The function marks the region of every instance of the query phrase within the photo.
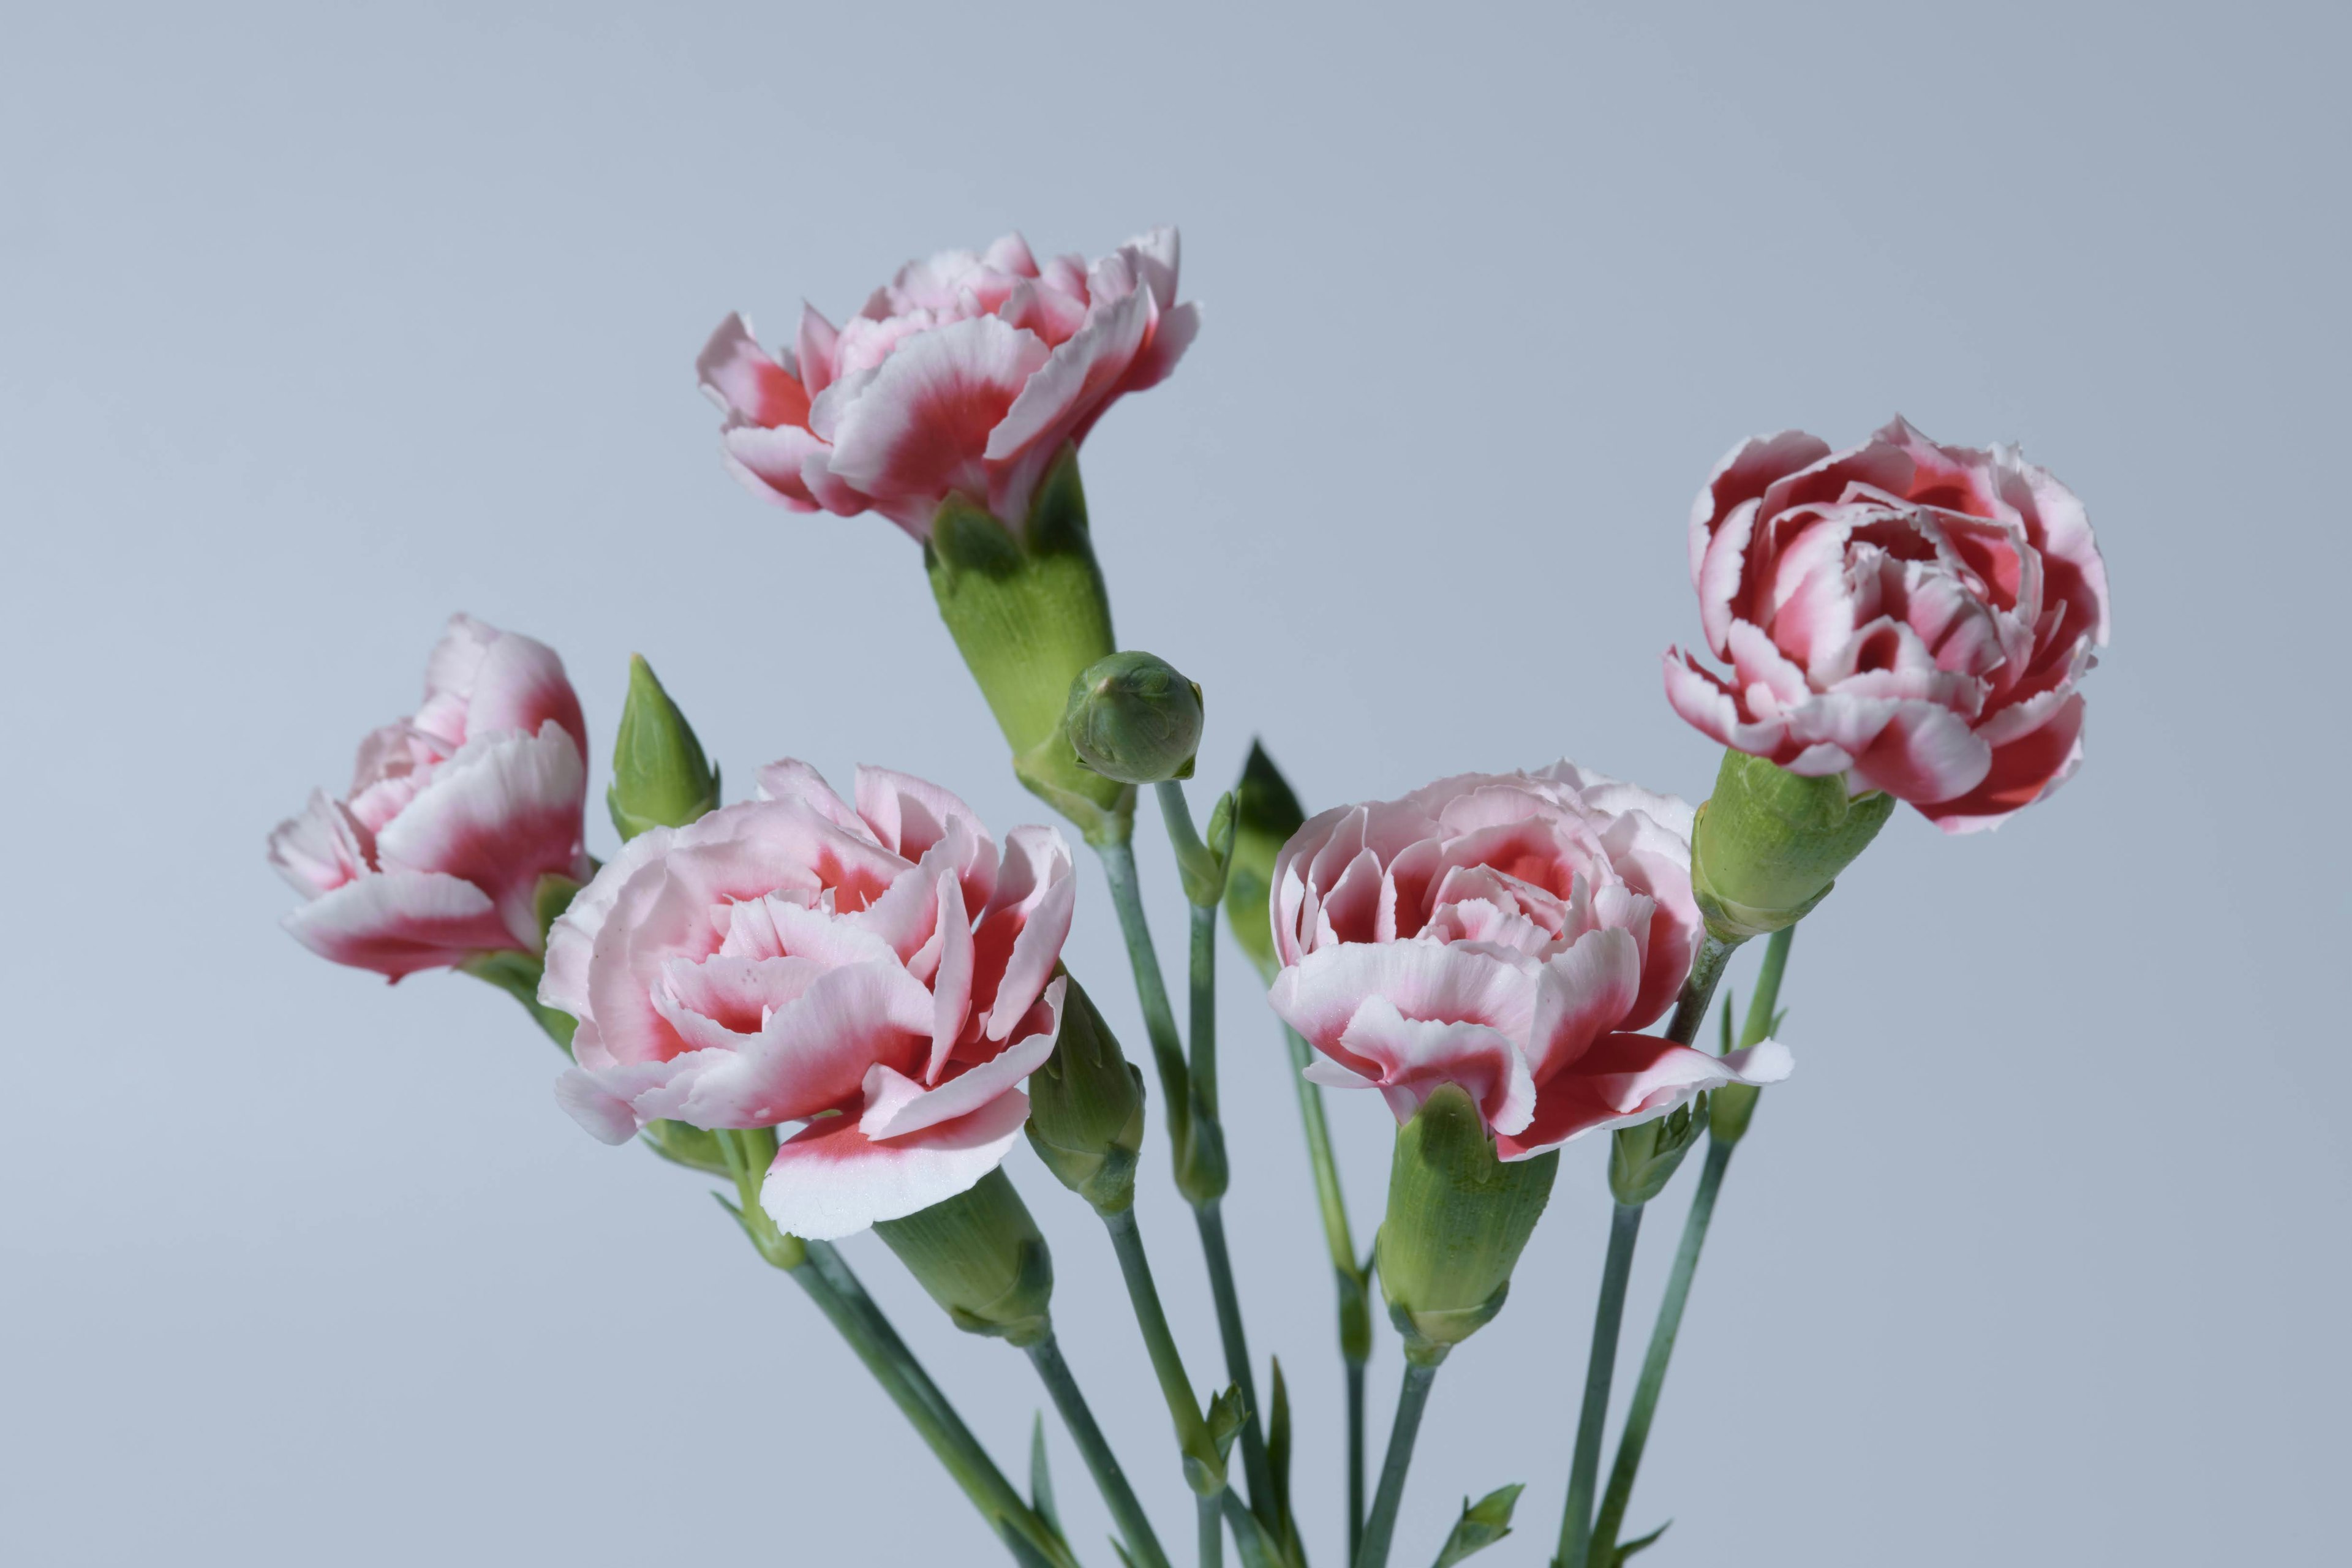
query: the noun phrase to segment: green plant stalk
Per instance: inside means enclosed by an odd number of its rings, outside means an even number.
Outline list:
[[[1272,1530],[1273,1489],[1259,1405],[1216,1194],[1197,1189],[1188,1178],[1194,1169],[1194,1140],[1205,1138],[1217,1143],[1215,1164],[1222,1171],[1222,1140],[1212,1105],[1204,1111],[1193,1091],[1192,1071],[1186,1062],[1156,950],[1143,910],[1131,844],[1097,846],[1125,940],[1165,1102],[1179,1188],[1193,1207],[1212,1286],[1229,1382],[1240,1389],[1246,1411],[1240,1438],[1252,1511]],[[1195,1008],[1213,1017],[1213,969],[1210,970],[1205,990],[1195,984]],[[1194,952],[1213,945],[1198,941],[1196,921]],[[1213,1057],[1213,1032],[1206,1036]],[[1213,1060],[1209,1074],[1213,1089]]]
[[[1199,1568],[1223,1568],[1223,1491],[1216,1494],[1198,1497],[1196,1500],[1197,1519],[1197,1556]]]
[[[1127,1551],[1138,1568],[1170,1568],[1169,1560],[1060,1352],[1056,1337],[1051,1331],[1024,1349],[1087,1464],[1121,1533]]]
[[[1712,1139],[1685,1226],[1592,1535],[1601,1543],[1593,1568],[1615,1568],[1618,1541],[1675,1344],[1687,1300],[1722,1183],[1737,1143]],[[1780,929],[1769,937],[1739,1042],[1740,1048],[1753,1047],[1770,1033],[1779,994],[1795,926]]]
[[[1443,1361],[1443,1353],[1426,1362],[1408,1359],[1381,1478],[1366,1525],[1362,1541],[1354,1559],[1354,1568],[1385,1568],[1391,1551],[1396,1521],[1418,1431],[1438,1365]]]
[[[1559,1568],[1587,1568],[1601,1447],[1633,1248],[1640,1226],[1641,1206],[1613,1205],[1612,1227],[1595,1316],[1594,1331],[1559,1536]],[[1704,938],[1681,991],[1665,1037],[1685,1047],[1696,1037],[1729,958],[1738,943],[1709,934]]]
[[[1103,1215],[1152,1366],[1187,1463],[1188,1484],[1213,1505],[1215,1492],[1223,1489],[1222,1467],[1160,1300],[1132,1206]],[[1194,1474],[1196,1461],[1201,1469],[1198,1480]]]
[[[1565,1568],[1587,1568],[1599,1459],[1631,1266],[1644,1207],[1617,1203],[1612,1206],[1612,1226],[1598,1301],[1582,1403],[1572,1457],[1567,1500],[1563,1513],[1558,1561]]]

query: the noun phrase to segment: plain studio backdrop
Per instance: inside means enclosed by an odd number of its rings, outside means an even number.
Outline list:
[[[795,1287],[758,1262],[694,1175],[587,1139],[551,1101],[557,1057],[509,999],[458,975],[386,985],[299,950],[262,840],[317,783],[341,788],[361,733],[414,708],[427,646],[458,607],[555,645],[584,694],[596,756],[591,847],[629,652],[650,656],[742,795],[770,758],[890,764],[949,784],[999,828],[1039,817],[931,606],[915,546],[881,519],[803,518],[754,501],[721,471],[692,359],[730,309],[786,334],[804,297],[841,320],[906,258],[1022,227],[1039,252],[1102,252],[1152,222],[1179,222],[1204,331],[1170,384],[1117,407],[1086,448],[1086,477],[1124,642],[1164,653],[1207,689],[1202,806],[1260,733],[1312,807],[1560,756],[1700,797],[1718,753],[1662,700],[1659,654],[1698,635],[1683,542],[1690,498],[1735,440],[1790,425],[1851,445],[1898,410],[1946,442],[2019,441],[2087,500],[2117,606],[2077,779],[1997,834],[1948,840],[1905,811],[1800,935],[1785,997],[1798,1065],[1734,1163],[1630,1521],[1671,1564],[2315,1562],[2330,1550],[2347,1452],[2344,706],[2347,12],[2336,6],[876,6],[740,5],[12,6],[0,66],[0,636],[5,650],[8,1131],[0,1151],[0,1552],[21,1563],[963,1563],[1002,1560],[967,1507]],[[1394,1562],[1426,1564],[1464,1495],[1525,1481],[1517,1536],[1486,1561],[1539,1564],[1556,1531],[1607,1215],[1600,1139],[1571,1147],[1505,1313],[1447,1364],[1422,1440]],[[1340,1401],[1329,1279],[1275,1026],[1229,942],[1220,1005],[1237,1258],[1256,1351],[1282,1355],[1299,1423],[1296,1485],[1316,1563],[1340,1562]],[[1191,1510],[1105,1241],[1024,1147],[1009,1164],[1055,1247],[1065,1343],[1166,1539],[1189,1551]],[[1010,1470],[1041,1394],[1014,1352],[958,1334],[869,1237],[845,1250]],[[1206,1289],[1154,1108],[1140,1214],[1198,1383],[1221,1383]],[[1142,1037],[1099,876],[1088,858],[1069,953],[1139,1057]],[[1392,1124],[1373,1097],[1331,1097],[1359,1237],[1378,1221]],[[1654,1211],[1629,1311],[1621,1409],[1697,1163]],[[1164,957],[1180,961],[1182,910],[1154,810],[1138,836]],[[1081,1552],[1104,1563],[1107,1519],[1056,1426],[1058,1488]],[[1401,1364],[1384,1325],[1371,1375],[1377,1449]]]

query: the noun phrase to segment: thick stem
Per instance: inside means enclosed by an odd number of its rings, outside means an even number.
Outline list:
[[[1197,1553],[1199,1568],[1223,1568],[1223,1532],[1222,1510],[1223,1493],[1219,1493],[1197,1498]]]
[[[1061,1352],[1055,1337],[1050,1331],[1025,1350],[1086,1462],[1118,1528],[1130,1558],[1141,1568],[1171,1568],[1168,1559],[1108,1442],[1095,1420]]]
[[[1156,1287],[1132,1207],[1102,1215],[1114,1247],[1133,1309],[1181,1448],[1189,1461],[1200,1462],[1214,1473],[1218,1459]],[[1216,1488],[1209,1487],[1203,1494],[1212,1497]]]
[[[1385,1568],[1390,1553],[1398,1512],[1418,1430],[1437,1369],[1435,1361],[1426,1364],[1408,1360],[1380,1482],[1354,1562],[1354,1568]]]
[[[1249,1353],[1219,1205],[1212,1201],[1196,1206],[1194,1211],[1209,1272],[1229,1381],[1239,1388],[1247,1413],[1239,1435],[1252,1510],[1272,1531],[1275,1491]]]
[[[1126,842],[1097,846],[1130,962],[1146,1029],[1161,1086],[1174,1157],[1181,1163],[1190,1142],[1191,1095],[1182,1047],[1154,943],[1142,907],[1132,846]]]
[[[1642,1205],[1614,1205],[1604,1269],[1597,1304],[1583,1398],[1572,1457],[1567,1500],[1562,1520],[1558,1561],[1563,1568],[1588,1568],[1598,1467],[1630,1271],[1643,1214]]]
[[[1075,1558],[1003,1475],[829,1246],[810,1242],[806,1261],[788,1271],[835,1328],[980,1511],[992,1524],[1009,1528],[1041,1559],[1057,1568],[1078,1568]]]
[[[1675,1044],[1691,1045],[1703,1023],[1717,984],[1737,944],[1721,941],[1709,933],[1704,939],[1681,992],[1665,1037]]]
[[[1346,1363],[1349,1489],[1348,1542],[1349,1561],[1351,1564],[1360,1552],[1365,1512],[1365,1362],[1351,1360]]]
[[[1719,1190],[1734,1145],[1711,1142],[1677,1250],[1640,1375],[1625,1421],[1609,1484],[1591,1533],[1593,1568],[1613,1568],[1618,1540],[1674,1349],[1685,1307]]]

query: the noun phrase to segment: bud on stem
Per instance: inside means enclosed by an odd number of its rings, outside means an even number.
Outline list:
[[[1895,808],[1895,798],[1878,791],[1853,798],[1844,774],[1804,778],[1747,753],[1727,750],[1713,795],[1699,809],[1693,841],[1692,887],[1710,934],[1732,944],[1792,925],[1828,895],[1837,877],[1872,841]]]
[[[1002,1338],[1024,1349],[1049,1338],[1053,1271],[1046,1242],[1002,1168],[992,1171],[971,1190],[904,1218],[877,1222],[876,1232],[958,1326],[967,1332]]]
[[[1439,1089],[1397,1134],[1386,1215],[1375,1244],[1378,1272],[1392,1321],[1404,1339],[1409,1362],[1431,1367],[1498,1313],[1507,1299],[1511,1273],[1549,1199],[1559,1162],[1556,1150],[1520,1162],[1503,1163],[1468,1094],[1451,1083]]]
[[[1223,906],[1232,933],[1269,984],[1278,969],[1269,914],[1274,867],[1282,847],[1305,822],[1305,814],[1297,797],[1259,742],[1254,741],[1239,782],[1233,793],[1233,843],[1228,856]]]
[[[624,841],[655,826],[684,826],[718,807],[719,793],[719,771],[710,765],[693,730],[643,657],[632,654],[628,693],[615,738],[613,783],[608,789],[608,809]]]
[[[1088,666],[1072,682],[1066,700],[1065,727],[1079,762],[1090,770],[1126,784],[1139,784],[1191,778],[1204,721],[1201,688],[1148,651],[1118,651]]]
[[[1117,1040],[1082,987],[1073,979],[1068,980],[1060,1034],[1051,1058],[1029,1080],[1030,1114],[1025,1131],[1033,1147],[1053,1175],[1106,1216],[1129,1209],[1133,1203],[1135,1172],[1145,1131],[1144,1091],[1140,1073],[1124,1058]]]
[[[1681,1105],[1670,1113],[1630,1127],[1620,1128],[1613,1133],[1608,1175],[1612,1194],[1619,1204],[1638,1208],[1663,1192],[1699,1135],[1707,1130],[1707,1095],[1702,1091],[1694,1104]]]

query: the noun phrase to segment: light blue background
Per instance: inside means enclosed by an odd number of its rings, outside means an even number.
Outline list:
[[[1944,441],[2021,440],[2088,500],[2118,605],[2079,780],[1999,835],[1948,842],[1906,814],[1802,933],[1787,992],[1800,1066],[1736,1161],[1632,1522],[1677,1521],[1649,1563],[2316,1563],[2339,1542],[2347,1374],[2344,693],[2347,12],[2322,5],[814,6],[16,6],[0,55],[0,487],[9,1130],[0,1146],[0,1554],[25,1563],[992,1562],[996,1550],[793,1286],[761,1268],[689,1175],[583,1138],[549,1100],[556,1058],[506,998],[457,977],[384,986],[308,958],[274,928],[290,897],[261,864],[262,837],[377,723],[411,710],[426,646],[458,606],[557,645],[583,689],[602,767],[632,648],[652,657],[741,790],[771,756],[887,763],[950,783],[999,826],[1034,818],[896,530],[761,509],[722,475],[691,359],[730,308],[786,332],[803,295],[841,318],[906,258],[1022,226],[1040,249],[1100,251],[1152,221],[1179,220],[1206,329],[1172,383],[1117,410],[1087,447],[1087,476],[1125,640],[1169,655],[1209,692],[1203,801],[1260,731],[1314,805],[1560,755],[1699,795],[1715,761],[1660,698],[1658,653],[1696,635],[1682,536],[1691,494],[1734,440],[1789,424],[1851,443],[1899,408]],[[1505,1315],[1448,1364],[1424,1436],[1396,1563],[1427,1563],[1460,1496],[1525,1480],[1521,1534],[1486,1562],[1539,1563],[1555,1531],[1606,1211],[1597,1143],[1573,1149]],[[1339,1563],[1338,1375],[1326,1269],[1271,1020],[1240,983],[1223,997],[1237,1247],[1257,1349],[1283,1352],[1301,1421],[1297,1486],[1318,1564]],[[1055,1244],[1065,1342],[1171,1542],[1190,1532],[1163,1420],[1093,1222],[1021,1152],[1012,1168]],[[869,1238],[849,1253],[1010,1466],[1039,1399],[1014,1353],[956,1335]],[[1190,1225],[1168,1193],[1156,1111],[1143,1219],[1201,1382],[1215,1355]],[[1370,1097],[1334,1103],[1360,1232],[1377,1217],[1390,1124]],[[1071,956],[1138,1039],[1098,881],[1089,868]],[[1634,1284],[1639,1343],[1690,1177],[1661,1202]],[[1058,1432],[1061,1495],[1092,1562],[1107,1523]],[[1147,870],[1171,962],[1181,934],[1172,872],[1147,816]],[[1381,1431],[1400,1361],[1385,1332],[1373,1371]]]

